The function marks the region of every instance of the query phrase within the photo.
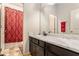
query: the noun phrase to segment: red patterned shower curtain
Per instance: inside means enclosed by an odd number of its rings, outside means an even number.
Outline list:
[[[61,23],[61,32],[65,32],[66,30],[66,22],[64,21],[62,22]]]
[[[19,42],[21,42],[23,39],[23,12],[18,10],[7,7],[5,7],[5,43]]]

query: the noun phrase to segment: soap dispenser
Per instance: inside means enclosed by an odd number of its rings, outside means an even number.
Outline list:
[[[47,36],[47,34],[44,30],[43,32],[43,35],[46,36]]]

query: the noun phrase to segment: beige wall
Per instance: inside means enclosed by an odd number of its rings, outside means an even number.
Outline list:
[[[1,27],[1,3],[0,5],[0,29]],[[0,49],[1,47],[1,29],[0,31]]]
[[[44,13],[48,11],[49,10],[45,10],[40,8],[40,4],[34,4],[30,3],[32,4],[24,4],[24,26],[25,30],[24,28],[25,32],[25,35],[24,33],[25,37],[24,40],[25,38],[25,43],[26,49],[25,49],[28,54],[29,52],[29,46],[28,33],[38,34],[41,33],[41,35],[43,31],[47,31],[45,32],[49,31],[48,24],[48,13]],[[42,5],[41,6],[42,8]],[[41,10],[41,11],[40,12],[40,10]]]

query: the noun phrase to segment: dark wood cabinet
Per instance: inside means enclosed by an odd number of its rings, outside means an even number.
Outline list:
[[[78,56],[79,54],[76,53],[72,51],[58,46],[51,44],[47,43],[46,46],[48,50],[52,52],[58,56]]]
[[[39,45],[39,40],[35,39],[31,37],[29,38],[30,42],[29,41],[30,48],[30,52],[32,56],[44,56],[44,48],[41,47],[41,45]]]
[[[52,44],[45,42],[35,38],[31,37],[29,37],[30,42],[29,40],[29,46],[30,46],[29,50],[32,56],[79,56],[79,53],[77,53],[68,49],[62,47]]]
[[[55,56],[57,55],[53,53],[48,50],[45,50],[45,56]]]
[[[37,45],[36,48],[36,56],[44,56],[44,48],[41,47]]]
[[[30,51],[31,55],[36,56],[36,45],[35,44],[31,42],[30,45]]]
[[[34,38],[33,38],[32,42],[38,45],[38,41],[40,40],[38,40]]]
[[[39,43],[38,45],[44,48],[45,47],[45,43],[43,41],[39,40],[38,44]]]

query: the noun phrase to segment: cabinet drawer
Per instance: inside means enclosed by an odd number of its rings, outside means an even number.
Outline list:
[[[32,41],[32,37],[29,37],[29,40]]]
[[[72,51],[68,50],[64,48],[62,48],[58,46],[51,44],[47,43],[46,45],[47,49],[51,52],[54,52],[56,55],[61,56],[78,56],[79,54],[76,53]]]
[[[44,47],[44,42],[40,40],[39,41],[39,46]]]
[[[38,39],[31,37],[29,37],[30,41],[34,43],[38,44]]]
[[[29,37],[29,39],[32,43],[34,38],[33,37]]]
[[[34,38],[33,37],[32,42],[38,44],[38,39]]]

